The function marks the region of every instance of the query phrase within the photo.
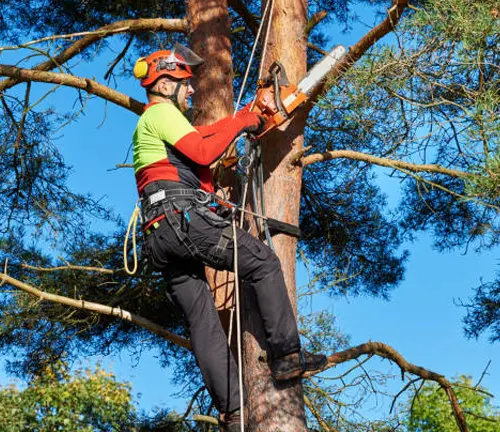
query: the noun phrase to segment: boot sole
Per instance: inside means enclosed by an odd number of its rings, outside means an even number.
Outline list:
[[[307,372],[311,372],[319,370],[325,367],[328,363],[328,359],[325,357],[321,363],[314,368],[308,368],[306,367],[305,371]]]
[[[273,374],[274,379],[278,381],[282,381],[289,380],[297,378],[299,378],[306,371],[302,368],[298,368],[287,373],[288,374],[275,375]]]

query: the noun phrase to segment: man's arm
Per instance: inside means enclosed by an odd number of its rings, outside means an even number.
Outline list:
[[[160,104],[164,107],[155,106],[148,109],[155,110],[151,120],[159,138],[171,145],[195,163],[202,166],[208,166],[218,159],[235,138],[241,133],[245,131],[257,131],[263,122],[261,118],[258,114],[251,112],[244,112],[234,117],[230,117],[227,122],[224,122],[224,127],[219,128],[209,136],[203,137],[201,133],[193,127],[178,109],[171,105],[167,104]]]
[[[210,136],[216,133],[220,130],[226,127],[233,119],[233,115],[229,115],[214,123],[209,125],[194,126],[197,131],[205,138]],[[248,104],[236,113],[235,117],[239,117],[249,112],[251,104]]]

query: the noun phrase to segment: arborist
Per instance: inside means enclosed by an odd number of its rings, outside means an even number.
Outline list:
[[[133,137],[135,175],[142,208],[145,239],[143,251],[154,269],[162,273],[167,282],[169,293],[185,315],[189,329],[192,348],[207,388],[221,416],[223,431],[240,431],[240,405],[237,366],[218,316],[205,274],[205,265],[220,270],[234,271],[234,245],[231,221],[218,215],[216,208],[212,207],[214,190],[210,165],[220,157],[235,138],[244,131],[257,135],[262,131],[263,117],[246,108],[211,125],[194,127],[185,116],[189,108],[189,98],[195,92],[190,83],[194,71],[203,61],[197,54],[177,43],[173,49],[158,51],[138,60],[134,68],[134,74],[146,91],[148,102],[137,124]],[[325,355],[315,355],[302,350],[295,317],[287,293],[279,259],[269,247],[242,229],[236,228],[239,276],[255,294],[266,334],[272,360],[271,368],[274,379],[280,381],[298,378],[306,371],[319,370],[327,364]]]

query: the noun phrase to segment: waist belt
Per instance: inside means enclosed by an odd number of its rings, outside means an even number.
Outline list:
[[[165,213],[163,208],[162,214],[148,219],[145,217],[151,208],[158,207],[167,202],[172,202],[171,208],[173,212],[182,212],[175,204],[176,198],[188,200],[198,205],[207,206],[220,206],[218,205],[226,206],[225,201],[213,194],[199,189],[177,188],[161,189],[153,193],[142,199],[143,225],[147,235],[149,230],[152,226],[157,229],[156,223],[165,218]],[[286,234],[300,239],[300,227],[271,218],[266,218],[267,224],[272,232],[271,235],[278,233]],[[227,207],[234,208],[233,203]]]
[[[160,220],[165,219],[165,204],[169,204],[168,208],[175,213],[183,213],[182,209],[174,203],[176,200],[181,201],[186,201],[190,203],[185,211],[185,216],[189,221],[189,216],[187,212],[194,205],[198,205],[207,206],[214,202],[214,197],[211,193],[198,189],[176,188],[170,189],[161,189],[141,199],[143,220],[143,230],[148,236],[151,232],[151,228],[158,228]]]
[[[208,204],[213,198],[211,194],[200,189],[180,189],[161,189],[156,192],[151,194],[146,198],[142,198],[142,205],[147,208],[156,204],[158,204],[168,199],[183,198],[192,198],[196,202],[203,205]]]

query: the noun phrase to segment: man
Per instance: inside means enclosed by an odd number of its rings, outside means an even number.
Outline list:
[[[186,47],[177,44],[173,50],[159,51],[137,61],[133,72],[147,92],[148,102],[134,132],[134,168],[139,194],[142,199],[145,237],[144,251],[155,269],[162,272],[167,281],[170,294],[182,310],[187,320],[193,351],[206,385],[222,418],[223,431],[239,431],[240,406],[237,368],[215,308],[205,276],[204,265],[227,270],[234,270],[234,247],[231,221],[218,216],[210,206],[214,189],[211,179],[210,165],[219,158],[235,138],[244,131],[259,134],[264,119],[246,108],[209,126],[193,127],[185,116],[189,106],[189,97],[195,92],[188,81],[193,75],[192,68],[202,63],[202,59]],[[286,380],[300,377],[307,370],[320,370],[327,362],[325,355],[314,355],[301,350],[296,321],[288,298],[279,260],[270,248],[243,230],[237,229],[238,261],[239,274],[255,292],[272,357],[272,372],[275,380]]]

